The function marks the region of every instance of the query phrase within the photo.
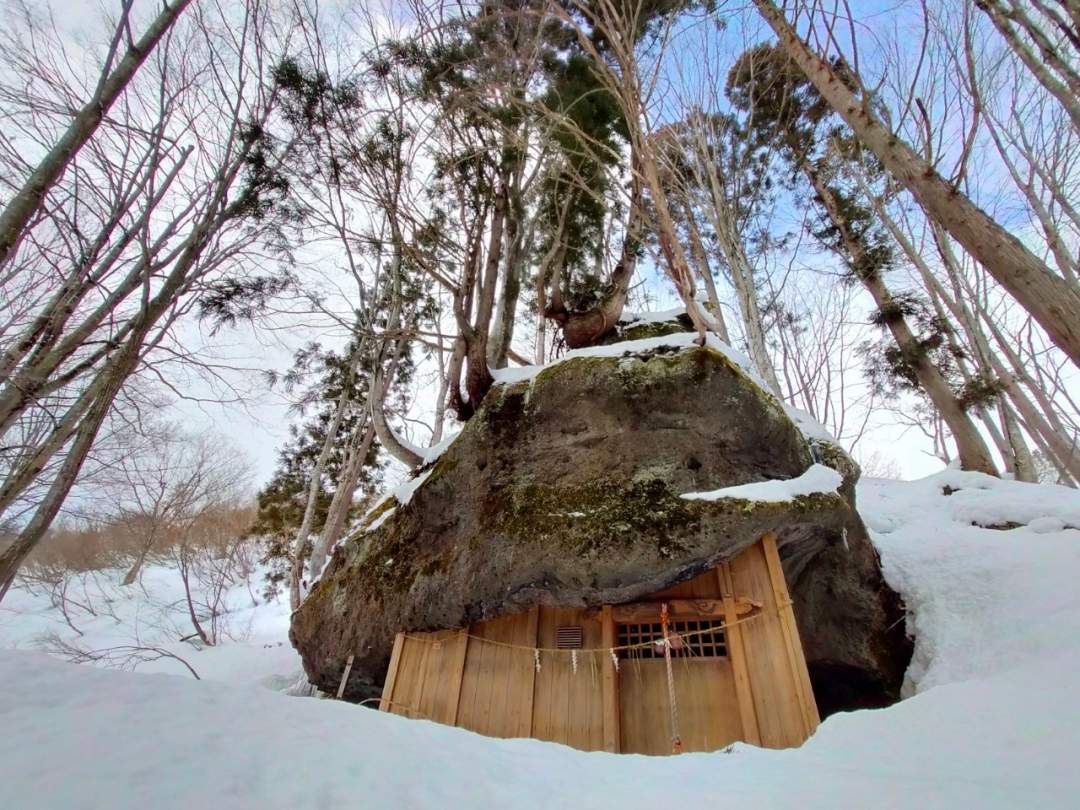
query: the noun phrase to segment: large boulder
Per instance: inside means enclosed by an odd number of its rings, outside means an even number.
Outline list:
[[[344,694],[355,700],[378,695],[395,633],[458,627],[538,605],[590,606],[632,600],[690,578],[741,552],[768,531],[776,532],[821,712],[847,707],[884,704],[896,699],[910,654],[900,601],[882,579],[877,556],[853,505],[857,468],[839,449],[816,434],[807,435],[785,409],[718,342],[697,348],[686,334],[629,342],[578,353],[540,370],[494,386],[456,440],[421,475],[370,512],[363,527],[336,549],[325,573],[293,617],[291,634],[312,683],[329,692],[337,689],[348,655],[356,655]],[[836,469],[839,488],[805,492],[780,500],[726,494],[710,499],[685,499],[684,494],[803,475],[816,462]]]

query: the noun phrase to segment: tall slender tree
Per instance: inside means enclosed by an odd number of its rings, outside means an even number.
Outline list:
[[[753,110],[751,136],[759,141],[775,144],[783,157],[808,182],[822,217],[813,235],[843,258],[852,279],[862,284],[877,305],[876,320],[891,332],[896,350],[887,354],[894,371],[922,391],[951,430],[963,468],[996,474],[993,458],[959,396],[952,388],[940,364],[934,362],[932,351],[943,343],[942,324],[927,318],[926,323],[935,327],[924,338],[917,335],[908,319],[917,312],[910,296],[897,295],[890,291],[884,277],[895,261],[892,247],[874,221],[873,212],[859,202],[858,192],[847,191],[841,184],[844,166],[858,146],[842,126],[834,123],[832,110],[785,51],[765,44],[744,53],[732,69],[727,87],[736,107]]]
[[[888,172],[906,187],[922,208],[986,268],[993,278],[1027,310],[1055,344],[1076,364],[1080,364],[1080,288],[1052,272],[1046,263],[982,209],[885,124],[874,110],[873,97],[845,64],[823,57],[808,46],[778,6],[770,0],[754,0],[754,5],[779,38],[779,46],[819,92],[823,100],[842,118],[865,148],[873,152]]]

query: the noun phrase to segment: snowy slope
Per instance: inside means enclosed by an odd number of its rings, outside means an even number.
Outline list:
[[[0,806],[14,808],[228,807],[233,808],[659,808],[953,808],[1076,807],[1080,802],[1080,621],[1080,530],[1080,493],[1054,487],[1038,487],[949,471],[919,482],[867,482],[859,486],[860,506],[881,551],[887,575],[909,602],[917,638],[910,698],[889,709],[834,716],[799,750],[767,751],[739,745],[732,752],[663,758],[587,754],[535,741],[490,739],[421,721],[406,720],[338,702],[287,697],[269,690],[169,676],[113,672],[69,665],[26,651],[0,651]]]
[[[159,647],[189,662],[201,678],[246,686],[263,685],[278,688],[293,682],[301,666],[299,657],[286,638],[289,615],[288,598],[266,602],[258,592],[265,574],[256,570],[249,587],[236,583],[223,598],[228,611],[222,622],[220,646],[208,647],[177,641],[192,632],[177,570],[158,563],[145,566],[140,585],[118,586],[125,570],[103,570],[71,575],[69,625],[42,589],[14,588],[0,604],[0,648],[38,649],[51,634],[84,650],[101,650],[121,645],[142,645]],[[169,657],[138,664],[138,672],[188,675],[185,665]]]

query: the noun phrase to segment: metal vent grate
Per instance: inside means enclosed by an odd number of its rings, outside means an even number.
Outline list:
[[[556,647],[559,649],[581,649],[583,645],[583,628],[579,625],[569,625],[567,626],[558,626],[556,630]]]
[[[705,620],[674,621],[669,624],[669,636],[673,642],[671,656],[693,658],[725,657],[727,652],[722,620]],[[663,645],[655,643],[663,638],[662,624],[658,623],[624,624],[618,626],[618,646],[647,645],[618,651],[620,658],[664,658]]]

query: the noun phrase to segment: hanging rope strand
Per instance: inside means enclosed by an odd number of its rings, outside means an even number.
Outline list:
[[[668,630],[668,606],[665,601],[661,606],[661,627],[663,638],[663,648],[667,680],[670,715],[672,753],[681,753],[682,749],[681,737],[679,730],[678,714],[674,680],[671,659],[671,643]]]
[[[702,635],[715,634],[717,630],[724,630],[757,619],[766,614],[779,614],[782,608],[790,606],[794,603],[789,600],[782,603],[772,610],[764,610],[758,609],[746,616],[733,622],[724,622],[717,626],[679,634],[684,640]],[[555,653],[569,654],[572,650],[564,648],[552,648],[515,644],[460,631],[457,635],[483,643],[506,648],[532,652],[536,650],[542,653]],[[604,653],[609,651],[636,650],[655,647],[662,637],[656,637],[652,639],[636,643],[599,648],[584,648],[576,651],[580,653]],[[435,643],[438,639],[406,633],[403,638],[428,643]]]

